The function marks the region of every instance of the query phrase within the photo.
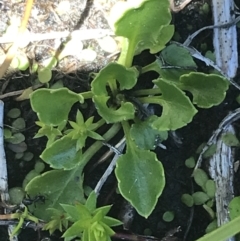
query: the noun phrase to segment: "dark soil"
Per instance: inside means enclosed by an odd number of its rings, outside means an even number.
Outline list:
[[[192,123],[176,132],[183,144],[176,143],[171,137],[163,144],[168,148],[164,150],[159,147],[155,150],[159,159],[163,162],[166,178],[166,186],[162,195],[159,199],[157,206],[149,218],[145,219],[135,213],[128,231],[116,228],[117,236],[114,240],[121,240],[128,235],[133,234],[132,239],[139,235],[144,235],[144,230],[149,229],[156,240],[173,241],[179,240],[184,241],[193,241],[205,234],[206,227],[211,221],[206,212],[202,207],[189,208],[180,201],[183,193],[191,193],[199,188],[191,181],[192,170],[187,168],[184,163],[187,158],[195,154],[197,148],[201,143],[206,142],[223,118],[232,110],[238,107],[235,97],[239,94],[234,87],[230,87],[226,98],[222,104],[207,110],[200,109]],[[43,20],[31,18],[29,24],[29,29],[34,32],[41,33],[52,30],[58,31],[79,29],[100,28],[109,28],[103,14],[92,1],[78,0],[70,0],[71,10],[63,15],[57,21],[53,12],[56,6],[56,0],[46,1],[40,0],[35,3],[35,8],[40,11]],[[33,169],[35,163],[44,148],[46,142],[44,138],[32,139],[38,129],[35,124],[37,117],[30,107],[29,100],[25,100],[17,103],[13,97],[4,98],[5,114],[12,108],[16,107],[21,109],[23,118],[25,119],[27,128],[23,132],[26,138],[26,143],[29,151],[34,153],[34,161],[26,162],[15,159],[15,153],[10,150],[6,144],[5,148],[8,166],[9,188],[22,185],[22,181],[28,172]],[[89,73],[98,71],[112,58],[107,59],[108,53],[104,52],[98,45],[95,39],[83,42],[85,47],[91,46],[97,53],[97,57],[94,62],[82,62],[75,58],[71,57],[59,64],[53,76],[53,82],[63,78],[64,85],[77,92],[87,90],[89,85]],[[178,41],[183,42],[190,34],[203,27],[212,24],[211,11],[206,15],[199,13],[199,8],[208,0],[194,1],[181,12],[174,15],[173,22],[180,37]],[[102,191],[99,201],[99,205],[108,204],[114,204],[110,214],[116,218],[124,207],[125,203],[121,196],[115,193],[116,183],[115,176],[110,176]],[[27,72],[7,76],[2,84],[2,94],[31,87],[35,78]],[[7,1],[3,1],[1,20],[0,29],[0,34],[4,32],[9,16],[16,14],[21,15],[25,4],[22,2],[11,5]],[[19,241],[48,240],[60,240],[61,234],[57,233],[51,236],[46,232],[35,231],[26,227],[19,235]],[[47,40],[36,44],[33,52],[32,44],[24,50],[39,60],[40,62],[51,54],[49,46],[54,46],[56,40]],[[199,35],[193,42],[193,46],[199,50],[201,43],[207,43],[208,49],[212,50],[212,30],[207,30]],[[94,187],[106,168],[107,162],[98,166],[91,173],[91,178],[85,177],[85,184]],[[134,60],[135,65],[143,66],[154,60],[155,56],[151,56],[148,52],[144,52]],[[174,211],[175,219],[169,223],[163,221],[162,217],[165,211]],[[7,229],[0,225],[0,241],[7,241]],[[168,232],[181,226],[181,231],[172,236],[165,236]],[[205,71],[210,71],[201,62],[199,67]],[[10,120],[5,116],[4,124],[11,124]],[[150,74],[144,78],[155,79],[154,75]],[[141,237],[137,240],[151,240],[151,238]],[[75,61],[74,69],[68,66]],[[5,49],[7,47],[4,43],[1,48]],[[235,82],[238,82],[239,75],[237,75]],[[86,173],[90,172],[87,165]],[[92,110],[94,114],[94,107],[92,106]],[[107,150],[103,148],[102,153]],[[104,5],[104,10],[108,7]],[[236,191],[240,192],[239,187]]]

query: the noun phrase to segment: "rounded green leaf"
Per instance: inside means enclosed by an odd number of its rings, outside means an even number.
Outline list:
[[[26,126],[26,124],[24,118],[19,118],[15,119],[12,123],[12,127],[17,130],[21,130],[25,128]]]
[[[161,52],[161,56],[165,62],[169,65],[175,67],[173,66],[186,67],[190,67],[197,68],[197,66],[193,59],[192,55],[189,52],[189,51],[182,47],[175,44],[170,44]]]
[[[203,154],[203,158],[207,158],[211,157],[215,154],[217,149],[217,145],[216,144],[212,144],[212,146],[211,144]]]
[[[128,38],[129,42],[129,46],[133,46],[138,53],[145,49],[150,49],[150,53],[156,53],[163,49],[165,45],[172,37],[174,33],[174,27],[171,25],[169,25],[171,21],[171,15],[168,0],[161,0],[161,4],[159,4],[159,0],[143,1],[137,1],[129,1],[113,8],[111,15],[113,19],[115,30],[116,35],[121,36]]]
[[[22,53],[18,55],[17,54],[18,63],[19,61],[18,68],[20,70],[25,71],[29,66],[29,61],[27,56],[25,56],[27,55]]]
[[[232,146],[236,147],[240,145],[240,143],[237,137],[232,133],[227,133],[223,134],[221,138],[224,143],[228,146],[230,147]]]
[[[22,143],[25,139],[25,136],[21,133],[16,133],[14,134],[13,134],[12,138],[13,136],[13,138],[6,140],[9,142],[13,144],[18,144]]]
[[[23,199],[24,199],[25,194],[24,190],[20,187],[12,187],[14,188],[10,188],[9,191],[9,195],[11,203],[12,204],[17,204],[17,205],[21,204]]]
[[[12,118],[16,118],[20,116],[21,114],[21,110],[17,108],[14,108],[10,110],[7,114],[8,117]]]
[[[181,76],[180,81],[181,85],[181,89],[186,90],[192,93],[193,97],[193,103],[202,108],[209,108],[213,106],[215,106],[221,103],[224,99],[229,86],[229,85],[225,78],[219,75],[215,74],[206,74],[198,72],[191,72],[190,74],[186,74]]]
[[[46,67],[39,67],[37,71],[38,73],[38,78],[41,83],[46,83],[50,81],[52,77],[52,70],[50,68]]]
[[[209,179],[206,173],[206,172],[199,168],[195,170],[193,174],[194,179],[195,181],[200,187],[205,188],[205,185],[206,183]]]
[[[184,126],[191,122],[193,117],[197,112],[197,111],[192,104],[188,97],[178,88],[174,85],[160,78],[154,81],[154,82],[160,89],[162,93],[162,96],[153,98],[156,99],[155,103],[157,103],[163,107],[162,115],[153,123],[153,127],[159,130],[175,130]]]
[[[76,146],[76,140],[73,140],[67,136],[64,136],[64,137],[54,142],[54,143],[44,150],[40,157],[53,168],[58,169],[70,170],[78,165],[81,159],[82,155],[82,151],[80,150],[77,151]]]
[[[191,207],[192,207],[194,203],[193,198],[190,194],[183,194],[181,198],[181,200],[186,206]]]
[[[40,121],[47,125],[58,125],[62,123],[64,121],[68,120],[68,115],[73,104],[78,101],[82,103],[84,100],[82,96],[75,93],[66,88],[61,88],[59,89],[54,90],[46,89],[40,89],[33,92],[30,96],[30,101],[32,108],[37,114]]]
[[[205,231],[206,233],[210,233],[218,228],[217,220],[216,219],[212,221],[207,227]]]
[[[100,116],[101,116],[105,119],[107,123],[112,123],[119,122],[124,120],[133,119],[135,111],[133,104],[124,100],[118,101],[120,102],[120,106],[109,107],[107,103],[111,96],[108,94],[107,87],[108,85],[112,85],[116,80],[119,84],[119,90],[127,90],[132,88],[136,84],[138,75],[138,71],[134,68],[130,68],[128,69],[121,65],[116,63],[110,63],[98,73],[96,77],[92,83],[93,100],[96,106],[98,112]],[[116,98],[116,95],[111,98]]]
[[[197,192],[193,193],[192,198],[193,196],[194,204],[197,205],[201,205],[208,201],[209,199],[209,197],[206,193],[202,192],[198,191],[200,192]]]
[[[43,171],[45,168],[45,164],[41,161],[37,161],[34,166],[34,170],[38,173],[44,172]]]
[[[23,160],[26,161],[31,161],[33,159],[34,155],[33,153],[29,152],[25,152],[23,156]]]
[[[157,158],[155,153],[146,150],[142,150],[131,144],[131,148],[129,147],[127,148],[127,152],[119,158],[115,172],[118,181],[118,185],[120,192],[126,200],[128,200],[137,211],[138,213],[146,218],[150,215],[156,205],[157,201],[163,190],[165,185],[165,178],[164,171],[163,167],[161,163]]]
[[[231,220],[232,220],[237,217],[240,216],[240,198],[239,196],[234,198],[233,198],[230,203],[229,206],[229,213]]]
[[[174,212],[168,211],[166,211],[163,215],[163,220],[166,222],[171,222],[174,218]]]
[[[190,168],[194,168],[195,166],[195,161],[194,157],[191,157],[187,159],[186,158],[185,163],[186,167]]]
[[[214,198],[215,197],[216,187],[215,183],[214,181],[209,179],[209,181],[208,179],[205,185],[206,193],[210,198]]]

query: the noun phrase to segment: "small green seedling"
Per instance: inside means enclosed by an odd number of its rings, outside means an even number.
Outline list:
[[[163,219],[165,222],[169,222],[173,221],[174,217],[174,212],[170,211],[166,211],[163,215]]]
[[[57,229],[62,229],[63,225],[66,229],[62,237],[66,240],[77,238],[81,238],[82,241],[102,241],[111,240],[110,237],[116,233],[110,228],[116,226],[123,224],[119,220],[106,216],[112,206],[104,206],[100,208],[96,208],[96,195],[93,191],[87,199],[85,204],[77,203],[74,205],[61,204],[62,208],[64,209],[65,213],[58,213],[57,210],[53,210],[55,214],[52,216],[52,220],[47,224],[46,223],[45,229],[49,230],[51,234]],[[68,222],[73,224],[69,227]]]

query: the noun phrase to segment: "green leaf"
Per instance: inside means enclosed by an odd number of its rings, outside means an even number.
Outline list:
[[[82,96],[75,93],[66,88],[62,88],[60,89],[53,90],[47,89],[40,89],[33,92],[30,96],[30,101],[32,109],[36,112],[40,121],[48,125],[58,125],[62,123],[64,121],[68,120],[68,115],[73,104],[77,102],[83,103],[84,100]]]
[[[109,226],[102,222],[99,223],[103,226],[103,227],[106,234],[106,236],[111,236],[115,234],[115,233]],[[104,240],[106,240],[105,238]]]
[[[74,222],[81,220],[87,220],[92,218],[91,214],[87,207],[84,205],[80,203],[76,203],[74,206],[72,205],[61,204],[62,207],[65,211],[72,219],[71,221]]]
[[[115,172],[117,177],[119,190],[123,197],[130,202],[140,215],[146,218],[150,215],[154,208],[156,204],[158,199],[162,192],[165,185],[165,180],[164,171],[163,167],[161,163],[157,158],[155,153],[145,150],[140,149],[132,143],[130,148],[128,145],[126,154],[124,154],[119,158]]]
[[[185,163],[186,167],[190,168],[194,168],[195,166],[195,161],[194,157],[191,157],[187,159],[186,158]]]
[[[219,75],[213,74],[207,74],[196,72],[192,72],[188,74],[186,74],[181,76],[180,81],[180,88],[191,92],[193,96],[193,103],[202,108],[209,108],[213,106],[215,106],[219,104],[224,100],[226,93],[228,89],[228,83],[225,78]]]
[[[162,115],[153,123],[153,127],[159,130],[175,130],[184,126],[191,122],[193,117],[197,112],[197,111],[192,104],[187,96],[178,88],[174,85],[164,80],[159,78],[153,82],[159,87],[162,93],[162,96],[153,98],[156,99],[155,103],[157,103],[163,107]]]
[[[209,215],[211,219],[214,219],[216,216],[215,212],[212,208],[205,204],[203,204],[203,208],[206,210]]]
[[[88,197],[86,201],[85,205],[91,213],[96,209],[97,201],[97,197],[95,192],[93,190]]]
[[[221,136],[222,141],[228,146],[231,147],[231,146],[236,147],[240,145],[240,143],[237,137],[232,133],[225,133],[225,134]]]
[[[215,196],[216,189],[215,182],[212,180],[207,180],[206,184],[205,182],[205,187],[206,193],[210,198],[214,198]]]
[[[17,108],[13,108],[9,110],[7,114],[7,117],[13,118],[14,119],[20,117],[21,113],[21,110]]]
[[[90,225],[90,220],[92,219],[87,219],[83,220],[80,220],[76,222],[70,227],[66,230],[66,232],[61,236],[65,238],[70,237],[81,237],[84,230],[87,230]]]
[[[163,219],[165,222],[169,222],[173,221],[174,217],[174,213],[170,211],[166,211],[163,215]]]
[[[25,136],[21,133],[16,133],[12,135],[12,138],[5,140],[8,142],[14,144],[19,144],[21,143],[25,140]]]
[[[239,197],[234,197],[231,201],[229,205],[229,214],[232,221],[235,218],[240,216],[240,197],[238,196]]]
[[[128,69],[123,66],[116,63],[110,63],[98,73],[96,77],[92,83],[93,100],[96,106],[98,112],[100,116],[101,116],[105,119],[107,123],[112,123],[119,122],[123,120],[133,119],[135,111],[133,104],[129,102],[122,101],[118,104],[119,103],[114,103],[109,106],[108,101],[111,99],[107,91],[107,85],[110,85],[117,80],[119,84],[119,90],[126,90],[130,89],[135,85],[137,81],[138,73],[135,68],[128,68]],[[117,97],[115,92],[115,94],[113,98]],[[117,102],[116,98],[113,102]]]
[[[93,131],[87,131],[87,135],[93,139],[98,140],[104,140],[104,138],[100,135],[97,133]]]
[[[38,73],[38,78],[41,83],[46,83],[50,81],[52,77],[52,70],[50,68],[44,67],[39,67],[37,71]]]
[[[40,157],[53,168],[58,169],[70,170],[71,169],[77,166],[81,160],[82,154],[82,150],[77,150],[76,147],[76,140],[73,140],[67,136],[64,136],[64,137],[56,141],[51,145],[44,150]]]
[[[203,153],[203,158],[207,158],[211,157],[216,153],[217,145],[215,144],[213,144],[209,146],[207,150]]]
[[[63,209],[71,219],[71,222],[75,222],[79,220],[81,216],[81,212],[78,212],[78,210],[75,206],[66,204],[60,204]]]
[[[76,117],[76,122],[79,126],[80,125],[84,124],[84,119],[82,114],[78,109]]]
[[[18,69],[24,71],[29,67],[29,61],[27,56],[25,56],[27,55],[22,53],[16,56],[18,60]]]
[[[96,209],[93,213],[93,215],[95,215],[100,212],[101,212],[103,216],[107,216],[106,215],[110,210],[112,206],[113,205],[106,205],[108,206],[103,206]]]
[[[194,203],[193,198],[190,194],[183,194],[181,198],[181,200],[186,206],[191,207],[192,207]]]
[[[193,193],[193,195],[192,195],[195,205],[201,205],[208,201],[210,199],[208,195],[204,192],[199,192],[201,191]]]
[[[205,231],[207,233],[205,234],[210,233],[218,228],[217,220],[215,220],[217,219],[213,220],[207,227]],[[208,239],[211,240],[213,239]]]
[[[105,216],[102,221],[103,222],[108,226],[111,227],[118,226],[123,224],[121,221],[111,217]]]
[[[209,179],[206,173],[206,172],[199,168],[195,170],[193,174],[194,179],[195,181],[200,187],[205,188],[206,183]]]
[[[69,222],[67,218],[68,218],[66,212],[65,214],[62,210],[58,210],[53,208],[50,208],[47,210],[51,212],[51,221],[50,221],[44,225],[43,230],[49,230],[50,235],[51,235],[57,230],[59,230],[61,233],[64,227],[65,229],[69,226]]]
[[[189,51],[182,47],[175,44],[169,44],[161,53],[161,55],[165,63],[166,62],[168,65],[173,66],[186,67],[190,67],[197,68],[197,66],[193,59],[192,55],[189,52]]]
[[[158,117],[156,116],[152,116],[147,119],[148,120],[142,121],[140,121],[132,125],[131,128],[130,133],[132,138],[135,142],[137,146],[141,149],[151,150],[155,149],[156,145],[156,143],[160,137],[160,142],[167,139],[167,132],[160,131],[156,129],[153,129],[151,125]]]
[[[82,185],[83,180],[82,176],[82,166],[80,166],[73,170],[68,171],[58,170],[54,170],[46,172],[36,177],[29,182],[25,189],[25,190],[31,198],[37,195],[45,195],[46,199],[45,203],[36,203],[36,209],[33,204],[31,207],[29,207],[32,212],[34,209],[34,215],[44,220],[49,221],[51,217],[51,212],[46,209],[50,208],[54,208],[60,210],[62,210],[60,203],[68,204],[72,204],[76,202],[85,203],[84,193]]]
[[[149,49],[151,53],[156,53],[163,49],[168,41],[172,38],[174,31],[174,26],[170,25],[171,19],[171,15],[168,0],[162,0],[160,5],[158,0],[152,0],[150,1],[129,1],[114,8],[111,15],[113,19],[115,30],[116,35],[126,37],[128,40],[133,52],[135,51],[139,54],[142,50]]]

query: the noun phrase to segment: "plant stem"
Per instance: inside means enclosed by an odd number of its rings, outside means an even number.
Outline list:
[[[126,38],[125,37],[122,43],[122,48],[120,56],[118,60],[118,63],[128,68],[130,68],[132,66],[133,56],[134,58],[136,44],[135,41],[130,41]]]
[[[93,95],[92,91],[88,91],[86,92],[81,93],[78,95],[80,95],[85,99],[89,99],[93,97]]]
[[[116,96],[117,94],[117,88],[118,90],[117,85],[117,84],[115,79],[112,79],[112,80],[108,82],[110,88],[113,96]]]
[[[135,96],[143,96],[152,95],[161,94],[161,92],[159,88],[154,88],[150,89],[142,89],[134,91],[131,93]]]
[[[159,71],[161,67],[160,65],[159,67],[160,62],[158,65],[157,60],[153,61],[155,62],[150,63],[150,64],[143,67],[142,66],[141,72],[142,74],[147,72],[154,71],[160,74]]]
[[[104,124],[106,123],[104,119],[102,117],[98,122],[94,123],[97,124],[96,128],[93,129],[94,132],[96,130]]]
[[[128,121],[123,121],[121,122],[123,129],[125,135],[126,143],[127,148],[131,146],[132,142],[130,135],[130,127]]]
[[[87,149],[84,153],[82,157],[81,163],[82,161],[84,167],[88,162],[99,149],[103,146],[102,141],[97,141]],[[103,139],[104,137],[105,141],[109,141],[112,138],[117,134],[121,127],[121,125],[119,123],[115,123],[103,136]]]
[[[142,103],[146,103],[159,104],[161,103],[161,100],[159,96],[157,97],[142,97],[137,99]]]

